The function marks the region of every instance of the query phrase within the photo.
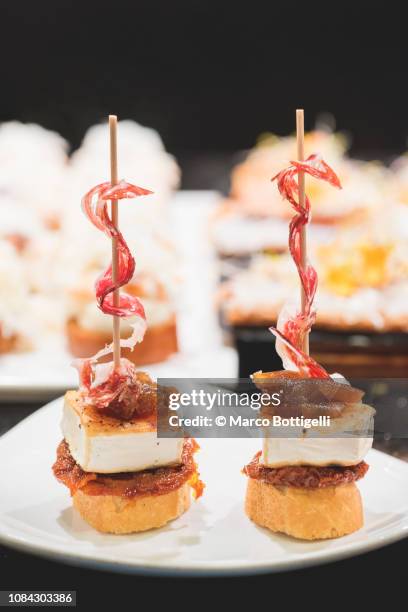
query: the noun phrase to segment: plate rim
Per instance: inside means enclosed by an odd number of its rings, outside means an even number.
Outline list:
[[[3,398],[0,402],[0,410],[2,404],[17,403],[23,401],[28,403],[47,402],[58,394],[62,393],[73,386],[67,377],[56,381],[41,381],[37,383],[35,377],[28,377],[12,374],[0,375],[0,392]],[[170,195],[169,202],[173,217],[177,211],[185,216],[185,211],[195,211],[195,216],[200,219],[199,213],[203,210],[205,214],[210,214],[218,201],[222,197],[218,189],[178,189]],[[188,350],[180,351],[166,360],[145,366],[148,367],[157,367],[170,364],[173,358],[177,358],[181,355],[188,359],[190,355]],[[21,352],[21,356],[30,357],[34,360],[42,352],[35,349]],[[220,342],[212,347],[213,352],[226,348],[224,344]],[[62,353],[66,353],[67,364],[75,358],[64,349]],[[17,357],[20,353],[12,353],[13,358]],[[172,222],[177,228],[177,222],[173,218]],[[194,206],[190,205],[194,198]],[[7,359],[7,353],[2,356]]]
[[[243,561],[232,563],[227,566],[212,567],[208,564],[194,565],[182,564],[171,566],[159,563],[151,564],[145,562],[139,563],[131,563],[97,558],[92,554],[79,554],[58,550],[52,546],[39,547],[32,544],[25,543],[21,537],[4,533],[0,529],[0,543],[14,550],[42,558],[73,566],[96,570],[112,572],[119,574],[176,577],[195,577],[238,576],[277,573],[328,564],[369,553],[408,538],[408,514],[400,522],[402,529],[362,545],[358,542],[351,543],[347,546],[339,549],[334,548],[325,552],[323,557],[319,550],[307,557],[303,556],[294,560],[288,559],[277,563],[263,562],[247,564]]]

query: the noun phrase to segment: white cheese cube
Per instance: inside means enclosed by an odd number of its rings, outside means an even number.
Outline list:
[[[317,466],[338,465],[343,466],[356,465],[362,461],[372,446],[373,417],[375,412],[370,406],[362,405],[357,405],[345,409],[341,416],[331,420],[330,428],[314,427],[307,429],[291,427],[289,426],[279,432],[274,436],[265,435],[263,442],[263,448],[261,463],[268,467],[275,468],[291,465],[308,465]],[[340,433],[339,437],[335,437],[336,432]],[[286,431],[288,437],[282,437]],[[266,434],[269,429],[265,429]],[[358,436],[355,432],[360,432]]]
[[[158,438],[156,428],[149,420],[139,419],[131,421],[121,421],[101,414],[91,406],[84,406],[80,399],[77,391],[68,391],[65,397],[62,424],[62,433],[69,446],[72,456],[84,471],[100,473],[113,473],[137,471],[182,463],[181,460],[184,438]]]

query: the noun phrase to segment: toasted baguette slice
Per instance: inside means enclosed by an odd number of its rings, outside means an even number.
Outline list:
[[[186,482],[178,489],[166,494],[136,497],[132,499],[126,499],[120,496],[112,495],[90,495],[79,489],[73,496],[73,504],[85,521],[95,529],[104,533],[125,534],[145,531],[160,527],[182,515],[190,507],[190,487]]]
[[[150,326],[147,330],[142,343],[138,344],[133,351],[126,349],[122,349],[122,355],[127,358],[138,366],[161,362],[167,359],[173,354],[178,352],[177,330],[176,319],[173,315],[167,322],[154,326]],[[69,350],[76,357],[89,357],[93,355],[107,344],[112,343],[112,336],[96,330],[92,330],[82,327],[74,317],[67,322],[66,330]]]
[[[310,540],[337,538],[351,533],[363,527],[363,511],[360,493],[355,483],[317,489],[311,489],[291,487],[276,487],[257,479],[248,478],[245,508],[247,516],[257,524],[274,532],[280,532],[299,539]]]

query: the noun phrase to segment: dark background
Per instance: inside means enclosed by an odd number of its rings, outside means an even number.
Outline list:
[[[87,127],[114,112],[122,118],[132,118],[158,129],[168,149],[181,159],[187,186],[208,186],[214,175],[213,166],[219,166],[231,153],[250,147],[260,133],[269,130],[283,135],[294,129],[294,108],[304,106],[306,113],[306,127],[312,127],[320,113],[328,112],[336,117],[337,127],[353,134],[353,151],[358,154],[390,155],[404,150],[408,134],[408,122],[406,18],[393,2],[298,2],[285,0],[264,2],[254,1],[155,0],[81,1],[67,0],[3,1],[0,28],[1,75],[0,120],[18,119],[37,122],[64,135],[74,147],[78,146]],[[201,163],[208,166],[197,175],[191,169]]]

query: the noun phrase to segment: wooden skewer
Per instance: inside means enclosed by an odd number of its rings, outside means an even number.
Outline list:
[[[110,163],[111,183],[112,187],[118,183],[117,145],[117,116],[109,114],[110,153]],[[113,352],[114,368],[117,369],[120,367],[121,352],[120,341],[120,317],[113,315]],[[114,284],[118,277],[118,263],[117,238],[112,238],[112,277]],[[111,219],[114,226],[118,228],[118,200],[111,200]],[[113,292],[113,305],[117,307],[119,304],[119,288]]]
[[[304,161],[304,109],[296,109],[296,126],[297,148],[297,155],[298,161]],[[301,233],[301,238],[300,242],[302,267],[305,269],[307,260],[307,245],[306,226],[303,226]],[[303,172],[299,172],[298,176],[299,198],[299,203],[303,208],[305,205],[305,177]],[[301,286],[301,309],[303,314],[305,312],[306,304],[306,295],[302,285]],[[309,355],[309,339],[308,334],[305,334],[303,346],[303,352]]]

